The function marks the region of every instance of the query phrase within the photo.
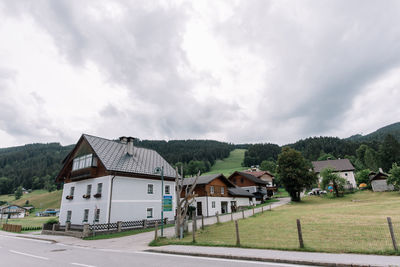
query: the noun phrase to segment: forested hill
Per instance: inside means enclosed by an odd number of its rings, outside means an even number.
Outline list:
[[[400,163],[400,123],[396,123],[379,129],[372,133],[365,136],[357,135],[345,139],[341,139],[337,137],[312,137],[300,140],[292,144],[287,145],[301,152],[305,158],[310,161],[340,158],[349,158],[357,170],[368,169],[376,171],[380,166],[388,172],[394,162]],[[273,170],[277,159],[281,149],[278,145],[268,143],[266,144],[258,144],[250,145],[247,152],[245,153],[244,166],[259,165],[267,170]]]
[[[73,147],[74,146],[62,146],[58,143],[49,143],[47,144],[30,144],[16,147],[4,148],[0,149],[0,194],[11,193],[17,186],[22,186],[28,189],[32,188],[37,189],[46,187],[50,188],[54,188],[54,178],[60,169],[61,167],[61,162]]]
[[[19,186],[29,189],[46,189],[51,190],[55,189],[54,179],[61,167],[61,162],[73,148],[75,145],[62,146],[58,143],[49,143],[47,144],[31,144],[22,146],[5,148],[0,148],[0,194],[5,194],[12,193]],[[216,159],[222,159],[229,156],[230,151],[234,149],[234,145],[226,143],[209,140],[180,140],[166,141],[136,140],[136,146],[153,149],[160,153],[168,162],[174,165],[183,165],[187,174],[196,173],[199,168],[203,172],[208,171]]]
[[[391,134],[396,140],[400,142],[400,122],[398,122],[381,128],[369,134],[365,135],[357,134],[359,135],[354,135],[346,139],[346,140],[363,142],[361,141],[379,141],[379,142],[383,141],[385,137],[387,134]]]

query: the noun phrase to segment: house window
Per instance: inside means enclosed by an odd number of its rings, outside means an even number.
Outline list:
[[[215,208],[215,201],[212,201],[212,208]]]
[[[84,212],[83,218],[83,222],[88,222],[89,209],[85,209]]]
[[[93,154],[90,154],[79,157],[78,157],[73,160],[73,164],[72,169],[73,171],[76,170],[85,168],[98,165],[97,164],[97,160],[94,160]]]
[[[97,194],[101,194],[102,192],[102,183],[98,183],[97,186]]]
[[[210,186],[210,194],[214,194],[214,186]]]
[[[345,176],[348,176],[348,173],[345,173]]]
[[[165,194],[170,194],[170,185],[165,185]]]
[[[241,177],[240,181],[243,185],[244,182],[244,179],[242,178]]]
[[[225,187],[221,187],[221,194],[224,195],[224,190],[225,192],[224,188]]]
[[[236,184],[236,178],[233,178],[233,183]]]
[[[74,196],[74,191],[75,187],[71,187],[70,190],[70,196],[74,197],[72,196]]]
[[[153,184],[148,184],[147,193],[148,194],[153,194]]]
[[[94,221],[97,222],[99,222],[100,214],[100,209],[95,209],[94,217]]]
[[[71,222],[72,212],[73,211],[69,210],[67,212],[67,217],[66,222]]]
[[[86,195],[89,196],[90,196],[91,192],[92,186],[90,183],[88,186],[87,184],[87,188]]]
[[[153,218],[153,208],[147,208],[147,213],[146,211],[147,216],[145,217],[149,218]]]

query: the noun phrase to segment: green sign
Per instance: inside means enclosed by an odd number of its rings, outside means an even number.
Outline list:
[[[164,196],[163,199],[163,211],[172,211],[172,196]]]

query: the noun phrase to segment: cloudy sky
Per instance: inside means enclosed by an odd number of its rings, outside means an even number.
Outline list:
[[[284,144],[306,137],[324,135],[344,137],[359,133],[366,134],[388,124],[400,121],[400,1],[379,0],[291,1],[244,0],[240,1],[109,1],[91,0],[26,1],[0,0],[0,147],[4,147],[36,142],[60,142],[65,145],[75,143],[83,132],[112,139],[124,135],[147,139],[214,139],[236,143],[251,142],[269,142]]]

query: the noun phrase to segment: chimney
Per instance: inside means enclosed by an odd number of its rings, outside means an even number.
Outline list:
[[[119,138],[120,142],[123,144],[127,144],[127,142],[128,138],[124,136],[123,136]]]
[[[128,137],[127,140],[127,154],[131,156],[135,155],[134,154],[134,148],[133,143],[135,138],[131,137]]]

